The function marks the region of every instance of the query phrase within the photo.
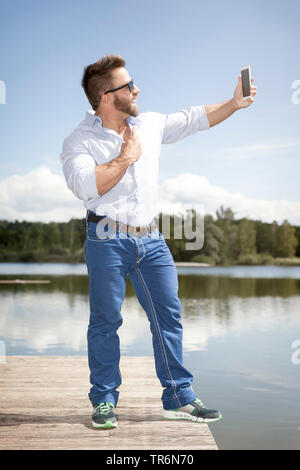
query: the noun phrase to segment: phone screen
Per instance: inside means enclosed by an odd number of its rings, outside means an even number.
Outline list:
[[[249,68],[241,71],[242,82],[243,96],[244,97],[250,96],[250,77]]]

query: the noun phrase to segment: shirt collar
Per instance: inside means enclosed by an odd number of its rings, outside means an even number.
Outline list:
[[[101,118],[96,115],[94,110],[88,110],[86,113],[86,120],[88,125],[92,127],[94,126],[97,121],[99,122],[102,127],[102,122]]]
[[[94,127],[95,124],[100,125],[98,126],[103,127],[102,124],[102,120],[99,116],[95,115],[95,111],[93,110],[88,110],[86,113],[86,120],[88,125],[92,127]],[[134,118],[131,116],[129,116],[126,120],[127,123],[133,125],[134,125]]]

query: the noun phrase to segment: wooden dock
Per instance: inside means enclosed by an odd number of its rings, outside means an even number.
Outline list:
[[[154,361],[152,357],[138,357],[122,356],[120,366],[123,383],[119,389],[120,393],[117,409],[118,427],[112,430],[94,429],[91,424],[91,415],[92,409],[87,394],[90,389],[87,356],[6,356],[6,362],[0,364],[0,450],[26,449],[58,450],[67,449],[129,450],[133,449],[214,450],[218,449],[208,425],[183,421],[167,421],[162,416],[162,404],[161,400],[162,388],[155,374]]]

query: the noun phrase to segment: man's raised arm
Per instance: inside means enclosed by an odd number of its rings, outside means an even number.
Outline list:
[[[235,90],[233,98],[218,104],[195,106],[193,106],[188,109],[173,113],[164,116],[164,124],[162,134],[162,143],[167,144],[172,143],[191,135],[201,130],[206,130],[223,121],[233,114],[236,110],[250,106],[252,103],[256,94],[256,86],[253,85],[254,78],[251,79],[252,85],[250,86],[251,98],[243,100],[241,75],[239,76],[237,86]]]

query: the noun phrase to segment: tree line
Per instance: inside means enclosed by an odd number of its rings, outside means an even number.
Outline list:
[[[244,218],[235,220],[235,215],[231,208],[225,208],[221,206],[214,216],[205,214],[203,227],[204,243],[201,249],[191,250],[186,250],[186,243],[192,241],[184,237],[180,239],[176,238],[174,231],[175,223],[179,224],[175,216],[170,216],[170,236],[166,240],[175,261],[190,261],[206,263],[214,265],[251,264],[300,264],[300,227],[291,225],[287,220],[280,224],[276,222],[270,223]],[[14,221],[0,220],[0,262],[61,262],[80,263],[84,262],[83,246],[86,234],[85,225],[85,219],[72,219],[68,222],[54,222],[44,223],[40,222]],[[196,229],[196,214],[192,209],[188,215]],[[161,231],[164,214],[159,214],[157,222]],[[180,222],[184,228],[186,219],[180,217]]]

